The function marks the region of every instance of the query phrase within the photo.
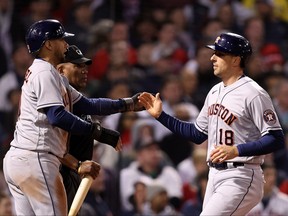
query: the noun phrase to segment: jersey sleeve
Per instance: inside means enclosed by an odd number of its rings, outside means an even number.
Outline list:
[[[69,89],[71,97],[72,104],[74,104],[79,101],[82,96],[82,94],[69,84],[69,80],[63,75],[61,75],[61,77],[63,81],[66,88],[67,89]]]
[[[73,104],[74,104],[80,100],[83,95],[74,88],[75,87],[70,86],[71,99]]]
[[[62,93],[60,76],[53,71],[51,70],[47,70],[40,72],[36,75],[32,81],[33,90],[37,98],[37,110],[47,107],[54,106],[64,105],[61,93],[61,91]]]
[[[270,97],[266,94],[261,94],[253,98],[248,108],[248,113],[251,117],[252,120],[256,126],[259,130],[262,136],[266,135],[269,131],[274,130],[282,130],[280,123],[274,108]]]

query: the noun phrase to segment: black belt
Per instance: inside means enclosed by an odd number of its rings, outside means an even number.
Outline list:
[[[214,163],[210,161],[208,163],[209,166],[219,170],[224,170],[230,168],[236,168],[242,166],[244,166],[244,163],[238,162],[228,162],[218,163]]]

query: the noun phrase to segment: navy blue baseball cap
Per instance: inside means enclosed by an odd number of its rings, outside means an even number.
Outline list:
[[[81,51],[78,47],[74,45],[70,45],[65,53],[65,62],[70,62],[76,64],[80,64],[85,63],[86,65],[90,65],[92,64],[92,60],[88,58],[84,57],[84,56]]]

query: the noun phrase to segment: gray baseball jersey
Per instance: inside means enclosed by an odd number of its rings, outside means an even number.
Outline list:
[[[68,134],[67,132],[57,127],[53,127],[48,121],[47,117],[42,108],[53,106],[64,106],[66,110],[70,109],[72,103],[77,101],[81,98],[81,94],[69,86],[68,80],[60,75],[58,71],[49,63],[40,59],[35,59],[31,67],[27,70],[25,80],[23,85],[18,119],[14,135],[14,139],[11,143],[11,147],[5,156],[3,163],[4,172],[6,181],[8,183],[9,189],[14,198],[16,212],[20,215],[67,215],[66,195],[61,176],[59,170],[60,162],[56,156],[62,157],[67,151],[66,145]]]
[[[231,85],[225,87],[222,81],[211,89],[206,98],[205,103],[196,121],[196,126],[198,130],[208,135],[208,149],[207,160],[209,160],[209,156],[215,145],[219,145],[223,144],[230,145],[237,145],[252,141],[258,140],[262,136],[266,134],[271,130],[281,130],[278,118],[276,114],[270,97],[267,92],[254,81],[248,77],[243,77]],[[234,161],[247,163],[260,164],[263,162],[264,156],[253,156],[249,157],[237,157],[229,161]]]
[[[13,141],[12,141],[11,145],[21,149],[43,151],[50,152],[60,157],[64,155],[66,151],[66,141],[69,133],[57,127],[53,127],[48,121],[47,117],[42,108],[53,106],[64,106],[69,112],[69,99],[67,89],[70,89],[71,101],[74,103],[78,101],[81,97],[80,93],[71,87],[69,88],[67,79],[59,74],[59,72],[50,64],[40,59],[35,59],[30,68],[28,69],[22,89],[21,101],[18,120],[16,124],[16,128]]]

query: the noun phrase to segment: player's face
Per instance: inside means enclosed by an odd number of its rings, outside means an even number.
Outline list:
[[[67,50],[69,45],[67,43],[65,40],[66,39],[61,38],[59,39],[52,40],[50,41],[51,43],[55,60],[57,64],[63,63],[65,60],[65,54],[64,54]]]
[[[88,79],[87,78],[88,71],[87,69],[87,65],[84,63],[81,64],[65,63],[63,69],[63,71],[64,75],[68,78],[69,82],[75,89],[79,90],[85,88],[87,84]]]
[[[233,70],[232,71],[232,66],[233,58],[235,58],[235,56],[225,53],[217,51],[216,50],[210,59],[212,61],[213,65],[214,74],[222,79],[223,79],[230,76],[230,74]]]

